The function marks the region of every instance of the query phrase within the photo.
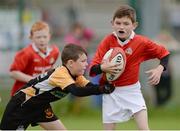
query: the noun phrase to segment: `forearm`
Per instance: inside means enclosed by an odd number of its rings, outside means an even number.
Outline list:
[[[31,80],[32,78],[33,80],[33,77],[24,73],[23,73],[19,71],[11,71],[10,74],[11,77],[16,80],[23,82],[27,82]]]
[[[74,84],[72,84],[65,88],[65,90],[66,90],[72,94],[76,96],[80,96],[80,97],[93,95],[97,95],[102,94],[102,93],[99,88],[99,85],[95,85],[91,83],[89,83],[84,87],[79,87]]]
[[[96,65],[95,65],[91,67],[90,71],[91,73],[89,74],[93,74],[97,75],[102,73],[101,66],[100,64]]]
[[[161,65],[165,68],[162,70],[166,70],[168,65],[169,57],[169,55],[168,55],[164,57],[160,60],[160,65]]]

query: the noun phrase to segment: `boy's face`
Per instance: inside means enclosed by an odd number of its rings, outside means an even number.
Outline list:
[[[76,76],[83,75],[84,74],[88,64],[87,62],[87,58],[86,54],[82,53],[84,54],[79,55],[79,58],[75,61],[71,60],[68,62],[69,66],[69,69],[72,75]]]
[[[117,18],[117,16],[114,20],[113,22],[112,20],[112,27],[113,29],[116,33],[119,38],[124,40],[128,39],[132,32],[137,26],[137,23],[136,22],[132,23],[131,19],[127,17]]]
[[[45,52],[47,48],[50,38],[49,30],[45,29],[44,29],[37,31],[33,32],[32,38],[31,38],[34,43],[38,49],[42,51],[43,52]]]

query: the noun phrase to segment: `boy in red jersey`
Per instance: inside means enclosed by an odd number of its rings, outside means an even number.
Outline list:
[[[31,29],[30,34],[30,38],[32,41],[33,42],[26,47],[19,51],[18,51],[10,68],[10,76],[15,79],[15,82],[11,91],[11,96],[13,96],[20,88],[21,87],[30,80],[36,76],[47,71],[52,68],[57,59],[59,54],[59,50],[57,46],[53,45],[49,46],[50,36],[50,30],[48,24],[44,22],[40,21],[34,23]]]
[[[148,121],[147,110],[145,102],[141,92],[141,86],[138,79],[139,75],[139,69],[142,62],[147,60],[156,58],[160,59],[160,63],[157,68],[152,69],[146,72],[148,75],[149,80],[149,84],[153,85],[157,85],[159,83],[162,72],[165,70],[168,62],[169,51],[168,51],[162,46],[158,45],[149,39],[143,36],[135,34],[134,30],[137,26],[136,18],[136,14],[135,10],[131,7],[127,5],[121,5],[116,11],[113,17],[112,23],[112,27],[114,32],[106,36],[99,45],[96,52],[91,64],[90,72],[90,76],[94,76],[105,72],[112,73],[116,73],[117,65],[112,65],[107,58],[107,60],[102,61],[104,55],[110,48],[115,47],[119,47],[123,49],[127,57],[127,61],[125,69],[122,75],[116,80],[112,82],[116,88],[112,94],[108,95],[103,95],[103,122],[105,130],[114,130],[117,122],[122,122],[127,121],[133,116],[136,122],[137,126],[139,130],[149,130]],[[101,79],[101,82],[105,82],[105,80]]]

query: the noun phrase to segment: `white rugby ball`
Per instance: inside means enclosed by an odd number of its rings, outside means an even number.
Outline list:
[[[103,58],[104,59],[108,59],[109,57],[110,62],[114,64],[120,64],[118,67],[118,73],[116,74],[105,73],[106,77],[107,80],[110,81],[114,81],[120,77],[120,76],[124,71],[126,64],[126,56],[123,50],[124,49],[122,49],[119,47],[114,47],[107,51]]]

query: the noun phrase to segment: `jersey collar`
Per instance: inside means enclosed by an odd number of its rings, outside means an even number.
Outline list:
[[[115,32],[113,32],[113,34],[117,39],[118,43],[122,46],[126,45],[130,40],[134,38],[135,34],[135,32],[133,30],[129,38],[124,41],[124,42],[120,40]]]
[[[42,58],[45,58],[49,55],[52,50],[52,48],[48,47],[47,46],[47,50],[45,54],[43,53],[38,49],[34,43],[32,43],[32,47],[36,53],[37,52]]]
[[[66,68],[70,75],[73,79],[74,80],[76,80],[77,76],[73,76],[70,71],[65,64],[61,65]]]

